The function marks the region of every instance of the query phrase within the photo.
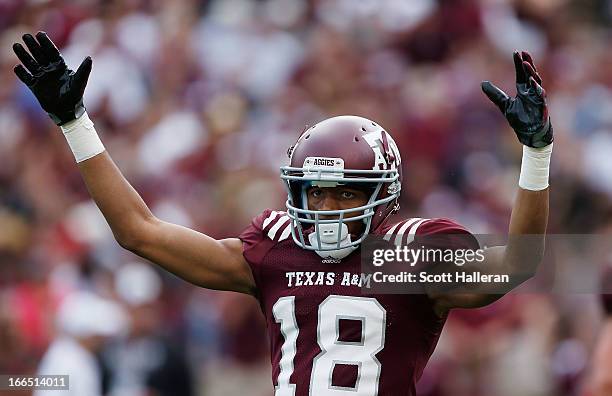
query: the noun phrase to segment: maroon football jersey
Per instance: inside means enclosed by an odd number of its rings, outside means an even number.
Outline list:
[[[302,249],[295,244],[291,235],[290,220],[285,212],[266,210],[252,221],[239,237],[244,243],[244,257],[252,269],[258,292],[258,298],[266,319],[271,349],[272,377],[276,396],[327,396],[380,396],[415,395],[415,385],[436,345],[445,321],[434,312],[431,300],[425,294],[364,294],[359,284],[361,261],[359,249],[342,260],[323,259],[313,251]],[[389,241],[406,243],[416,236],[436,234],[470,234],[463,227],[447,219],[424,219],[414,218],[381,227],[377,234]],[[473,236],[461,240],[470,245],[462,248],[478,249],[478,243]]]

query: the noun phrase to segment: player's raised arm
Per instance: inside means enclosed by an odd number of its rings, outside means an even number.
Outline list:
[[[28,34],[22,36],[27,50],[19,43],[14,44],[13,48],[21,63],[15,67],[15,72],[21,81],[26,84],[36,97],[42,107],[62,130],[74,155],[80,171],[90,194],[105,217],[120,245],[144,258],[148,259],[189,282],[206,288],[229,290],[253,294],[255,286],[251,271],[242,254],[242,242],[238,239],[217,240],[190,229],[161,221],[154,216],[140,196],[123,176],[106,151],[86,113],[83,103],[83,95],[92,66],[92,59],[88,56],[75,72],[67,67],[59,51],[44,32],[38,32],[35,38]]]
[[[548,111],[546,100],[546,93],[542,86],[542,80],[530,55],[526,52],[514,52],[517,95],[513,98],[487,80],[482,83],[482,90],[487,96],[501,111],[523,145],[523,152],[518,191],[512,211],[508,233],[508,245],[486,249],[484,262],[479,266],[478,271],[511,275],[512,288],[532,277],[535,273],[544,253],[544,240],[548,221],[549,201],[549,167],[553,145],[553,130]],[[503,295],[499,290],[491,291],[492,284],[482,284],[474,288],[468,294],[451,293],[437,298],[445,308],[483,306],[498,299]]]

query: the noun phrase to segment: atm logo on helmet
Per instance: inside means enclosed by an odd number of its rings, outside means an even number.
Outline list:
[[[382,130],[366,133],[362,136],[368,143],[374,152],[375,158],[375,164],[373,169],[383,170],[396,169],[400,168],[401,157],[397,146],[393,139],[390,139],[386,131]]]

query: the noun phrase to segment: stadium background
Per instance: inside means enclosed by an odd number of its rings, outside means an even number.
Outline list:
[[[475,233],[503,233],[506,229],[520,164],[520,145],[499,112],[480,91],[480,80],[488,79],[514,94],[513,49],[525,49],[532,52],[548,93],[556,140],[553,157],[550,232],[572,233],[610,232],[612,219],[612,53],[609,48],[612,2],[604,0],[437,0],[284,0],[80,1],[0,0],[0,373],[33,373],[54,334],[55,311],[62,298],[76,289],[88,289],[104,296],[117,296],[114,279],[122,267],[141,260],[119,248],[94,204],[90,201],[65,140],[11,70],[17,61],[10,47],[23,33],[46,30],[74,69],[87,54],[93,57],[93,70],[85,97],[86,106],[113,158],[159,218],[196,228],[216,238],[235,236],[262,208],[283,208],[285,195],[277,167],[286,160],[286,150],[305,126],[331,115],[358,114],[376,120],[392,132],[401,150],[405,172],[401,214],[453,218]],[[421,396],[501,395],[585,395],[588,361],[601,318],[592,294],[523,294],[510,296],[485,309],[453,312],[419,386]],[[256,301],[239,294],[201,290],[159,270],[163,288],[156,294],[154,278],[132,286],[150,297],[138,305],[123,301],[127,309],[187,360],[198,395],[271,395],[266,335]]]

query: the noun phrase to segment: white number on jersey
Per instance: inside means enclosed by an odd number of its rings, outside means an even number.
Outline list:
[[[375,355],[383,349],[386,323],[386,310],[373,298],[330,295],[319,305],[317,331],[317,339],[321,352],[314,360],[311,376],[309,394],[319,396],[377,396],[381,365]],[[281,331],[285,341],[281,349],[282,355],[279,365],[280,371],[278,378],[275,396],[295,396],[295,384],[290,384],[289,379],[293,371],[293,360],[296,355],[296,342],[299,331],[295,317],[295,297],[282,297],[274,304],[273,311],[276,322],[281,323]],[[332,374],[336,364],[355,365],[358,371],[355,388],[332,386]],[[341,319],[360,320],[362,325],[361,342],[347,342],[339,340],[339,324]]]
[[[278,384],[276,387],[275,396],[294,396],[296,385],[288,383],[293,370],[293,363],[296,353],[296,344],[299,331],[295,317],[295,296],[281,298],[273,305],[273,312],[276,322],[281,324],[281,332],[285,340],[281,348],[281,358],[279,364],[280,372],[277,380]]]

